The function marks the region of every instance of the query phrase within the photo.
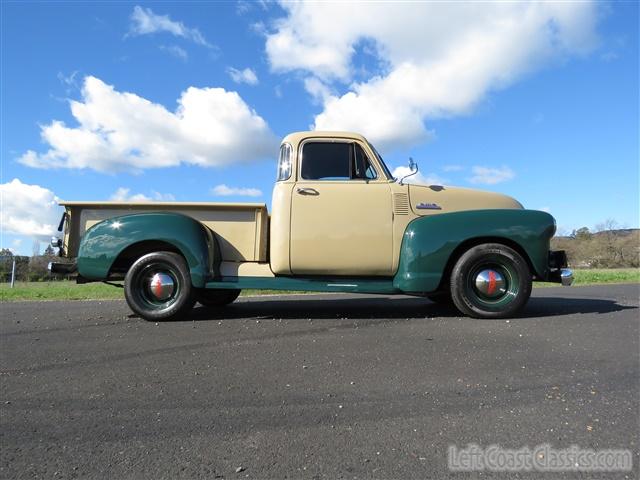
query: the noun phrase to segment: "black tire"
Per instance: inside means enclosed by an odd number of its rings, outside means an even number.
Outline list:
[[[426,295],[429,300],[437,304],[444,306],[453,306],[453,301],[450,292],[435,292]]]
[[[184,315],[193,307],[195,300],[189,272],[186,262],[183,257],[175,253],[162,251],[147,254],[139,258],[131,267],[125,276],[125,298],[131,310],[144,319],[150,321],[165,321],[177,319]],[[167,285],[159,285],[158,279],[169,278],[174,288],[169,289]],[[162,298],[157,297],[162,294]]]
[[[450,282],[452,300],[459,311],[474,318],[506,318],[514,316],[522,309],[530,297],[532,285],[532,275],[527,263],[518,252],[504,245],[491,243],[478,245],[465,252],[457,261],[452,272]],[[489,282],[485,281],[488,275]]]
[[[242,290],[239,289],[200,289],[196,295],[197,301],[205,307],[221,307],[229,304],[236,300]]]

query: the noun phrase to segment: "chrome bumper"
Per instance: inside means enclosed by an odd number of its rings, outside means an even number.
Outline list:
[[[565,286],[571,286],[574,280],[574,276],[572,270],[567,268],[564,268],[560,270],[560,280],[562,285]]]
[[[572,285],[574,278],[572,270],[567,268],[567,257],[565,251],[560,250],[558,251],[550,251],[548,263],[549,270],[548,277],[544,280],[561,284],[564,286],[568,286]]]

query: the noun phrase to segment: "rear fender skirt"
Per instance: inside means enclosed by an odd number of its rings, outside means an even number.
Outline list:
[[[211,276],[220,258],[213,258],[220,252],[210,231],[197,220],[185,215],[166,212],[153,212],[119,216],[100,222],[86,231],[80,243],[77,262],[78,272],[82,277],[92,280],[107,280],[112,264],[126,248],[132,245],[147,241],[157,241],[172,245],[186,260],[190,271],[193,287],[202,288]]]
[[[459,246],[489,242],[502,242],[508,245],[516,245],[524,252],[533,270],[532,274],[545,279],[548,274],[548,255],[550,239],[555,233],[556,226],[552,216],[542,211],[514,209],[490,209],[445,213],[422,217],[414,220],[408,225],[403,236],[398,269],[393,281],[393,286],[405,292],[430,292],[438,289],[449,260]]]

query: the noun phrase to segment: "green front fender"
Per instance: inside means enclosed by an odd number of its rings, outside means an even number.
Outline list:
[[[405,292],[431,292],[438,289],[449,260],[456,250],[467,244],[490,242],[501,242],[517,245],[525,253],[537,276],[545,279],[548,274],[548,255],[550,239],[555,233],[555,222],[552,216],[545,212],[532,210],[507,209],[505,210],[481,210],[454,212],[422,217],[414,220],[408,225],[403,236],[398,269],[393,281],[393,286]]]
[[[204,286],[211,272],[211,257],[214,253],[211,233],[199,222],[186,215],[164,212],[125,215],[108,219],[93,226],[86,231],[81,241],[77,260],[78,272],[82,277],[92,280],[103,280],[107,279],[113,263],[126,248],[145,241],[154,241],[167,243],[176,248],[186,259],[190,272],[193,286],[200,288]]]

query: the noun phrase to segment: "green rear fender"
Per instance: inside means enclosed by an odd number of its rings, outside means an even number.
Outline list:
[[[103,280],[107,279],[113,263],[124,250],[133,245],[148,241],[162,242],[173,246],[185,257],[189,268],[193,285],[198,288],[203,288],[212,271],[215,249],[213,237],[210,231],[199,222],[188,216],[175,213],[157,212],[127,215],[108,219],[93,226],[85,232],[80,244],[77,262],[78,272],[82,277],[92,280]]]
[[[448,213],[422,217],[412,221],[407,227],[403,236],[398,269],[393,281],[393,286],[405,292],[431,292],[437,290],[449,261],[453,254],[459,253],[460,247],[488,242],[496,242],[516,246],[525,254],[537,277],[546,279],[548,272],[548,255],[550,239],[555,233],[555,222],[552,216],[545,212],[532,210],[506,209],[504,210],[479,210]]]

